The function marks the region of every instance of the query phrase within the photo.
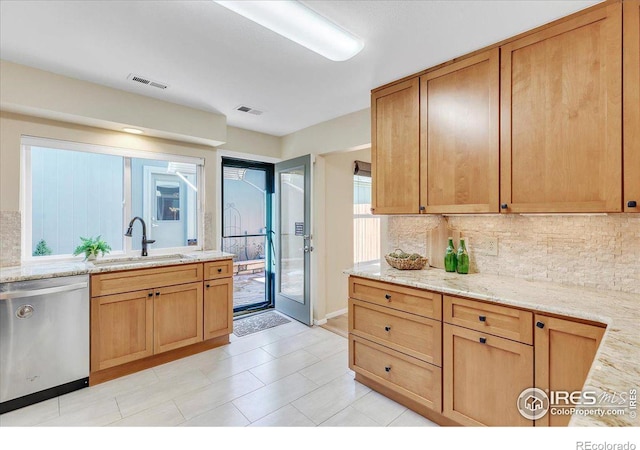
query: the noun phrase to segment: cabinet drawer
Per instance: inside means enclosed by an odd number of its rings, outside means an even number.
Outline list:
[[[435,366],[358,337],[350,335],[350,368],[356,372],[368,377],[393,390],[437,412],[441,412],[441,369]]]
[[[233,274],[233,264],[231,259],[222,260],[209,262],[204,263],[204,279],[206,280],[222,278],[231,277]]]
[[[114,294],[181,284],[195,282],[203,280],[203,264],[200,263],[196,264],[187,264],[175,266],[146,269],[140,269],[117,272],[113,272],[96,275],[91,276],[91,296],[93,297]]]
[[[533,345],[533,316],[531,312],[503,306],[491,304],[444,295],[444,321],[450,323],[482,332]]]
[[[442,295],[423,290],[396,285],[388,283],[355,277],[350,277],[349,286],[349,294],[351,298],[370,302],[390,308],[423,316],[438,320],[442,319]]]
[[[441,322],[431,319],[399,311],[354,299],[349,299],[349,332],[435,365],[441,366]]]

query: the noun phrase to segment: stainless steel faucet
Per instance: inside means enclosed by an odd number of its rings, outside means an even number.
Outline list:
[[[135,216],[130,222],[127,230],[124,235],[128,237],[132,236],[133,229],[133,225],[136,220],[140,221],[142,225],[142,251],[141,256],[148,256],[147,249],[147,244],[151,244],[155,242],[155,240],[151,240],[147,239],[146,232],[146,224],[141,217]]]

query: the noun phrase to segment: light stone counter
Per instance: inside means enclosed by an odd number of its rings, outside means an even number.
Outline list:
[[[146,268],[211,261],[232,258],[233,254],[217,251],[197,251],[181,254],[177,254],[172,257],[168,255],[151,255],[147,257],[111,257],[99,258],[95,264],[89,261],[55,261],[27,263],[19,266],[0,268],[0,283],[58,277],[99,273]]]
[[[352,267],[345,274],[393,283],[512,306],[604,323],[607,327],[584,386],[582,390],[592,390],[598,393],[628,392],[632,389],[640,390],[640,295],[613,291],[574,287],[552,283],[527,281],[523,279],[481,274],[460,275],[456,273],[448,273],[440,269],[406,270],[402,271],[390,267],[384,260],[380,264]],[[575,413],[570,420],[570,426],[639,426],[638,409],[632,411],[628,408],[623,416],[591,416]]]

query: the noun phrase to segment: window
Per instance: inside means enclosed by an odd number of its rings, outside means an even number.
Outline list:
[[[125,238],[124,233],[130,220],[137,216],[144,219],[147,229],[147,237],[156,241],[149,250],[190,247],[194,249],[200,248],[199,230],[200,214],[198,191],[202,163],[200,159],[34,138],[24,137],[22,142],[24,179],[23,196],[25,223],[25,235],[23,239],[23,259],[38,258],[46,256],[71,256],[81,237],[100,236],[110,245],[112,254],[125,254],[141,249],[142,226],[135,225],[132,239]]]
[[[354,263],[357,264],[373,262],[380,260],[380,219],[371,214],[371,185],[370,164],[356,161],[355,167],[354,184],[354,225],[353,229],[354,237]]]

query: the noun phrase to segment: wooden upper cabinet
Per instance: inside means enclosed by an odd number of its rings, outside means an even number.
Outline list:
[[[624,204],[625,212],[640,212],[640,0],[626,0],[623,4],[624,14],[623,22],[624,38],[623,46],[624,70],[623,76],[624,90],[624,104],[623,108],[624,124]]]
[[[501,47],[501,202],[508,212],[618,212],[622,210],[622,28],[622,5],[615,2],[511,42]]]
[[[419,77],[412,79],[372,93],[371,97],[372,143],[371,153],[372,159],[372,207],[374,214],[404,214],[419,213],[419,180],[420,174],[419,151]]]
[[[467,58],[422,76],[420,90],[420,128],[421,132],[420,151],[421,178],[420,183],[420,200],[427,213],[470,213],[499,212],[499,48]]]

